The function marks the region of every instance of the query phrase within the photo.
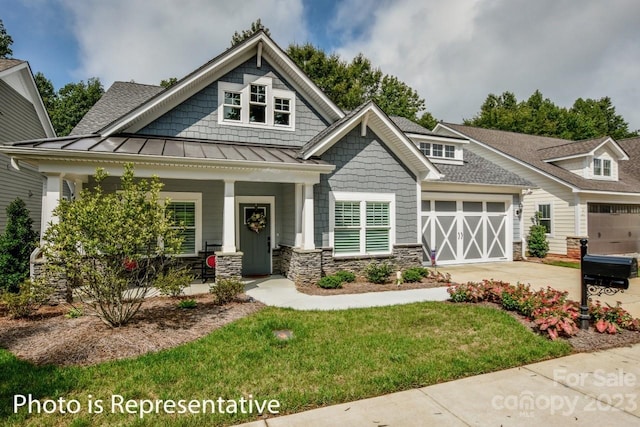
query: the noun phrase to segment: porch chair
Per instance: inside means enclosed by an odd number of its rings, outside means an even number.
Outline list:
[[[205,242],[204,249],[204,255],[201,266],[201,275],[202,283],[206,283],[207,279],[213,279],[215,282],[216,268],[216,264],[215,249],[221,245],[214,244],[210,244],[207,242]]]

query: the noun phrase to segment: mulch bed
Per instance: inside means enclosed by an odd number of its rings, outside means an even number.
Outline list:
[[[398,286],[394,283],[376,284],[368,282],[361,278],[357,278],[356,281],[350,283],[346,282],[342,284],[342,288],[334,289],[324,289],[317,286],[297,286],[297,291],[310,295],[319,295],[323,296],[330,295],[353,294],[373,292],[390,291],[430,288],[447,286],[447,283],[437,282],[436,280],[428,278],[423,279],[422,282],[408,283],[403,283]]]
[[[29,319],[10,319],[6,316],[0,317],[0,347],[8,350],[18,357],[38,365],[51,364],[60,366],[83,365],[91,365],[111,360],[135,357],[147,353],[174,347],[200,338],[229,323],[253,313],[263,308],[264,304],[243,297],[236,302],[221,306],[215,304],[213,294],[205,294],[191,297],[197,301],[197,306],[192,309],[183,309],[178,307],[178,300],[165,297],[155,297],[147,300],[131,322],[127,325],[119,328],[111,328],[94,316],[87,315],[72,319],[65,317],[71,306],[64,305],[42,308]]]

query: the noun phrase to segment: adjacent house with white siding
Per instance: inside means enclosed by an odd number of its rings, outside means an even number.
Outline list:
[[[28,62],[15,59],[0,59],[0,144],[17,141],[51,137],[56,136],[36,86]],[[6,223],[6,207],[15,199],[19,197],[24,201],[34,222],[34,229],[39,230],[41,226],[41,211],[43,188],[43,178],[36,168],[27,164],[20,165],[4,154],[0,154],[0,233],[4,230]]]
[[[541,222],[547,229],[551,253],[579,257],[579,238],[589,238],[589,252],[607,254],[640,253],[640,167],[640,137],[619,141],[606,137],[582,141],[574,141],[445,123],[439,123],[434,130],[436,134],[468,139],[467,149],[533,183],[534,187],[525,191],[522,198],[524,223],[523,235],[527,234],[533,218],[539,212]]]

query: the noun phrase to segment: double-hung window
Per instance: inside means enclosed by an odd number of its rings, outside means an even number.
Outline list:
[[[201,247],[201,236],[202,232],[201,219],[201,215],[202,197],[201,193],[182,193],[178,192],[172,193],[161,192],[161,197],[168,197],[169,201],[166,206],[166,211],[175,224],[174,228],[179,230],[180,235],[183,239],[180,255],[192,256],[197,254]]]
[[[611,160],[605,159],[594,158],[593,163],[593,170],[594,176],[598,176],[611,177]]]
[[[538,219],[539,223],[545,227],[547,234],[551,234],[552,228],[552,219],[551,204],[539,204],[537,211]]]
[[[253,123],[266,123],[267,95],[267,88],[265,85],[251,84],[250,89],[249,116],[249,121]]]
[[[391,252],[394,241],[394,215],[395,195],[391,194],[355,193],[332,193],[332,243],[335,255],[387,254]]]
[[[244,75],[244,83],[218,82],[218,95],[219,99],[218,122],[225,125],[265,128],[275,128],[285,130],[295,130],[295,92],[288,90],[274,87],[274,78],[267,76]]]

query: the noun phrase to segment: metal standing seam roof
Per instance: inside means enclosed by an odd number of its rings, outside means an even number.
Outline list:
[[[63,153],[77,152],[157,156],[171,158],[198,159],[208,159],[213,160],[279,163],[285,165],[330,165],[326,162],[316,159],[305,160],[298,157],[299,148],[286,146],[275,146],[219,141],[205,141],[192,139],[159,137],[142,135],[115,135],[104,138],[99,136],[90,135],[88,136],[73,136],[61,138],[19,142],[12,145],[13,147],[39,149],[51,149]]]
[[[571,144],[571,141],[557,138],[539,136],[447,123],[442,123],[446,127],[458,132],[467,137],[480,142],[506,155],[519,160],[578,189],[588,191],[618,192],[640,194],[640,178],[629,173],[625,163],[634,161],[633,156],[627,161],[619,161],[619,181],[594,180],[582,177],[552,163],[546,162],[544,156],[540,154],[547,152],[551,148]],[[593,143],[597,140],[590,140],[589,144]]]

